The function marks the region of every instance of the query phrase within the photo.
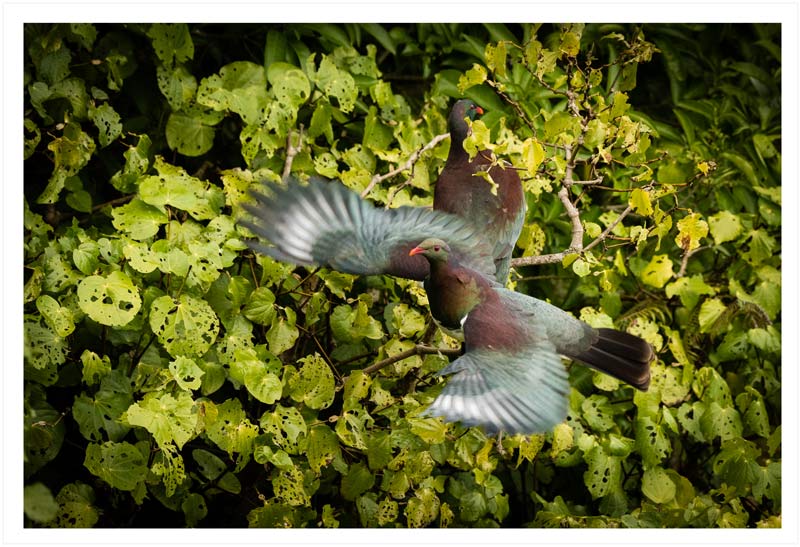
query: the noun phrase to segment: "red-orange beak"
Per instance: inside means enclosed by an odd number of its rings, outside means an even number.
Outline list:
[[[476,105],[475,109],[476,111],[479,115],[483,115],[484,114],[484,110],[481,107]]]
[[[409,251],[409,256],[412,256],[424,253],[424,249],[418,246]]]

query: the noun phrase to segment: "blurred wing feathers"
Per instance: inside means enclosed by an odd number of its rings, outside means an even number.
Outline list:
[[[251,248],[280,260],[305,265],[320,265],[355,274],[390,274],[421,279],[427,274],[427,264],[422,257],[407,257],[408,250],[426,238],[436,237],[448,242],[454,255],[463,263],[491,279],[495,271],[491,249],[481,233],[467,222],[453,215],[417,207],[402,207],[395,209],[378,209],[340,184],[314,181],[305,186],[291,181],[286,187],[274,186],[265,187],[265,192],[253,192],[255,203],[243,205],[255,220],[240,223],[271,243],[272,247],[250,241]]]

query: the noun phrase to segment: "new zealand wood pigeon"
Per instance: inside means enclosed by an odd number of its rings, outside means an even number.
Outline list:
[[[422,208],[377,209],[339,184],[314,181],[305,186],[293,181],[285,187],[270,187],[266,193],[254,193],[256,203],[244,205],[255,219],[241,224],[273,245],[250,242],[252,248],[277,259],[303,265],[319,265],[354,274],[402,274],[410,259],[425,259],[431,266],[426,286],[433,316],[448,328],[463,328],[466,352],[441,372],[453,375],[426,413],[482,427],[489,432],[530,433],[546,432],[565,418],[567,410],[568,376],[558,354],[573,358],[646,391],[649,384],[649,364],[654,355],[648,343],[632,335],[609,329],[595,329],[550,304],[503,288],[494,278],[495,268],[491,246],[482,230],[458,216]]]
[[[496,279],[503,285],[507,280],[512,252],[523,226],[526,210],[526,205],[521,182],[516,170],[508,164],[500,162],[492,165],[491,152],[481,150],[471,161],[463,146],[464,139],[468,136],[469,128],[466,119],[474,120],[483,114],[483,109],[470,100],[462,99],[455,103],[448,118],[448,125],[451,143],[447,161],[434,186],[434,209],[458,215],[481,226],[487,240],[494,245],[493,254],[497,264]],[[475,174],[485,170],[496,186],[480,175]]]

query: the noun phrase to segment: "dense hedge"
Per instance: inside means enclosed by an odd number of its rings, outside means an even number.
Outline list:
[[[336,25],[34,24],[25,26],[25,525],[67,527],[102,526],[505,526],[708,527],[781,526],[781,164],[780,25]],[[464,145],[470,150],[487,148],[519,168],[530,207],[510,282],[517,290],[549,300],[594,325],[626,329],[648,339],[658,352],[647,394],[579,366],[571,367],[570,418],[547,435],[487,437],[482,431],[418,416],[442,387],[436,374],[450,358],[418,350],[421,345],[450,349],[458,345],[431,325],[424,292],[416,282],[300,268],[253,255],[242,242],[249,234],[236,224],[253,183],[316,175],[337,179],[382,206],[426,205],[447,153],[446,116],[454,97],[470,96],[487,110]]]

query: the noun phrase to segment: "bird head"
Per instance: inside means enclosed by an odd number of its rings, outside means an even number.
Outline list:
[[[431,262],[447,262],[450,253],[450,249],[446,242],[440,239],[434,238],[430,238],[423,241],[409,252],[409,256],[422,255]]]
[[[468,118],[472,121],[476,120],[479,117],[484,114],[484,110],[470,99],[462,99],[456,102],[452,110],[453,114],[461,120]]]

